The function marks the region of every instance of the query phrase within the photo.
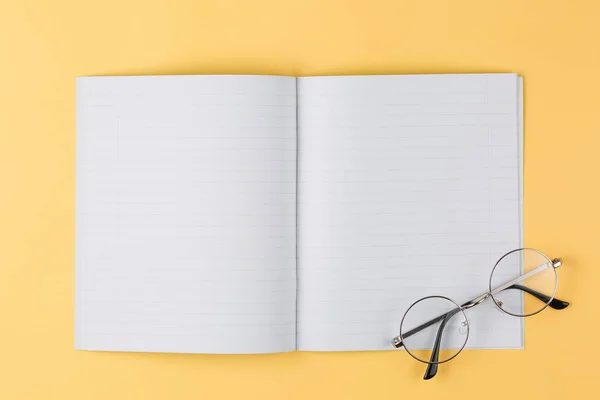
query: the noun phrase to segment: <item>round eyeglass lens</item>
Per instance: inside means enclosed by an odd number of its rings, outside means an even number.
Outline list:
[[[400,327],[400,337],[404,347],[412,357],[424,363],[437,364],[446,362],[457,356],[464,347],[468,339],[469,329],[467,317],[462,307],[448,298],[440,296],[430,296],[421,299],[411,305],[402,319]]]
[[[543,310],[551,302],[555,295],[558,282],[558,276],[551,260],[545,254],[533,249],[519,249],[508,253],[498,260],[491,274],[489,285],[491,297],[499,309],[511,315],[522,317],[533,315]]]

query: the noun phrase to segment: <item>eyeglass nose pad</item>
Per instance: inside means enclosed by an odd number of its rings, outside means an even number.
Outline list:
[[[503,309],[503,305],[504,305],[503,301],[496,299],[494,301],[497,307],[496,310],[497,311],[501,313],[504,313],[502,309]]]
[[[468,318],[465,320],[461,321],[459,329],[459,333],[462,335],[463,335],[467,334],[468,330],[469,322],[470,324],[470,319]]]

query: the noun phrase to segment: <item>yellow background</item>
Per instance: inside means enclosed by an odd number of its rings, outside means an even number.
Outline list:
[[[600,193],[598,186],[600,167],[600,5],[597,1],[503,0],[394,1],[268,0],[158,0],[0,0],[0,399],[180,399],[431,398],[553,398],[596,397],[600,388],[600,263],[599,259]],[[402,352],[298,353],[252,356],[233,356],[74,352],[73,345],[75,102],[75,77],[79,75],[229,73],[306,75],[337,74],[436,73],[454,72],[515,72],[525,77],[525,244],[564,258],[558,296],[573,302],[565,312],[549,310],[526,321],[526,351],[467,351],[451,363],[443,366],[434,381],[422,381],[424,367]]]

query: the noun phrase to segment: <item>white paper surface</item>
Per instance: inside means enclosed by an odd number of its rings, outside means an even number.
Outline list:
[[[522,95],[516,74],[285,78],[250,76],[200,76],[80,78],[77,85],[76,348],[92,350],[210,353],[254,353],[288,351],[297,349],[325,351],[390,349],[403,313],[414,300],[427,295],[445,295],[461,303],[486,291],[492,265],[500,255],[522,245]],[[522,320],[499,313],[490,302],[470,310],[470,348],[522,348]],[[296,85],[298,85],[298,134],[296,138]],[[296,245],[298,253],[298,286],[296,294]],[[296,139],[300,166],[296,172]]]
[[[205,353],[257,353],[295,350],[296,333],[296,109],[296,78],[247,76],[174,76],[170,77],[94,77],[77,79],[77,203],[75,348],[93,350]]]
[[[390,339],[397,335],[402,315],[415,300],[428,295],[445,295],[461,303],[487,291],[489,275],[496,260],[506,252],[521,246],[520,142],[518,76],[511,74],[451,75],[316,77],[298,78],[298,149],[299,155],[298,192],[298,348],[303,351],[391,350]],[[470,333],[468,348],[522,348],[521,319],[503,315],[488,302],[470,310]]]

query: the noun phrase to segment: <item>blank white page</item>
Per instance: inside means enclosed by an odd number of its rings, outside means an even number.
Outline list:
[[[445,295],[461,303],[487,291],[489,275],[497,259],[506,252],[521,246],[520,195],[519,78],[514,74],[363,76],[298,78],[299,167],[298,194],[298,348],[302,350],[333,351],[350,350],[392,350],[390,339],[398,334],[401,316],[414,301],[428,295]],[[471,310],[469,348],[522,348],[521,319],[503,315],[488,302]]]
[[[189,76],[149,77],[94,77],[77,79],[76,289],[75,342],[76,349],[123,351],[206,353],[258,353],[295,350],[296,244],[296,78],[257,76]]]

